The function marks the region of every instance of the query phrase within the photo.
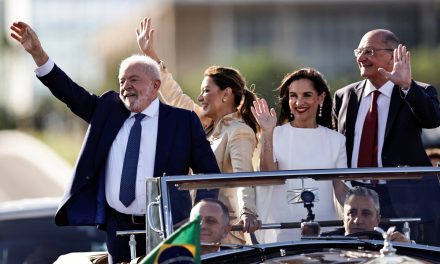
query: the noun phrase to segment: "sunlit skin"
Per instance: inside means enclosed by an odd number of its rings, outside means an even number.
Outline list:
[[[345,235],[365,231],[370,231],[374,230],[374,227],[378,226],[380,220],[380,216],[376,209],[375,210],[373,199],[370,197],[364,196],[352,195],[344,206],[344,219]]]
[[[217,86],[212,78],[208,76],[205,76],[201,84],[201,92],[197,99],[199,103],[202,107],[202,116],[206,117],[214,121],[215,124],[224,116],[237,110],[234,104],[234,97],[231,88],[227,88],[223,90],[218,86]]]
[[[317,127],[317,123],[316,118],[317,113],[319,104],[323,103],[325,96],[325,92],[318,96],[318,92],[315,89],[312,82],[307,79],[299,79],[291,83],[288,88],[289,92],[289,104],[290,110],[294,117],[293,126],[301,128],[313,128]]]
[[[127,109],[133,112],[140,113],[150,105],[153,100],[157,98],[158,92],[160,85],[160,80],[155,80],[151,77],[145,72],[145,66],[141,64],[137,63],[132,63],[120,69],[119,77],[120,93],[120,97]]]
[[[379,225],[380,221],[380,216],[379,212],[375,209],[373,198],[366,196],[352,195],[344,205],[344,221],[345,235],[348,235],[360,232],[369,231],[373,231],[375,227]],[[395,230],[390,237],[391,241],[400,242],[411,242],[403,234]]]
[[[201,85],[201,92],[197,99],[203,110],[198,114],[201,122],[206,129],[213,125],[216,126],[224,116],[236,112],[238,107],[235,103],[235,96],[231,88],[227,87],[223,90],[218,87],[213,80],[212,77],[204,76]],[[151,18],[146,17],[140,21],[139,27],[136,31],[137,40],[140,50],[146,55],[157,61],[159,63],[160,59],[154,48],[154,30],[152,26]],[[243,231],[248,232],[253,232],[260,227],[262,221],[258,221],[254,215],[248,214],[242,214],[239,224],[243,224]]]
[[[360,72],[361,76],[371,81],[376,88],[380,87],[387,82],[386,77],[377,69],[382,68],[390,73],[393,69],[394,60],[393,57],[393,52],[386,50],[376,50],[372,56],[368,56],[364,54],[361,55],[356,58]],[[388,47],[383,42],[379,34],[367,33],[361,40],[359,44],[358,49],[366,48],[381,49],[391,49]]]
[[[295,127],[300,128],[315,128],[318,126],[316,118],[319,105],[324,102],[325,94],[324,92],[319,95],[311,80],[303,78],[305,79],[294,80],[288,87],[288,92],[290,112],[294,115],[294,119],[290,124]],[[260,169],[264,171],[271,171],[278,170],[278,164],[273,159],[273,132],[276,126],[277,122],[276,112],[274,108],[269,109],[267,102],[264,98],[254,100],[251,110],[261,129],[262,133],[261,140],[262,144],[260,156]]]
[[[201,84],[201,92],[197,99],[202,108],[202,112],[200,118],[204,125],[209,125],[213,121],[215,125],[225,115],[235,112],[238,108],[234,104],[234,100],[231,88],[227,88],[222,90],[217,86],[211,77],[205,76]],[[144,18],[140,23],[140,28],[136,30],[137,40],[139,47],[145,55],[149,56],[159,62],[160,60],[154,48],[154,30],[151,26],[151,18]]]
[[[225,222],[221,208],[218,204],[210,202],[201,202],[192,208],[190,218],[192,221],[198,213],[201,217],[201,226],[200,241],[203,243],[215,243],[219,242],[226,237],[231,228],[229,222]],[[202,255],[210,252],[214,252],[218,250],[218,246],[202,246]]]

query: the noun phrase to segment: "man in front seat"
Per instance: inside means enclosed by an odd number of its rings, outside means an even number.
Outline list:
[[[357,186],[348,190],[345,198],[343,211],[344,215],[343,224],[344,222],[344,227],[336,230],[322,233],[321,236],[340,236],[344,235],[346,236],[361,232],[374,231],[374,227],[378,226],[380,221],[380,210],[379,197],[376,191],[361,186]],[[391,234],[391,240],[398,242],[411,242],[401,232],[396,231]]]

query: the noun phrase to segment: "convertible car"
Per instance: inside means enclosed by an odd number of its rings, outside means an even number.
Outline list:
[[[304,264],[329,263],[440,263],[440,247],[418,243],[399,243],[391,242],[389,235],[392,229],[385,230],[377,229],[377,231],[362,232],[347,236],[320,237],[319,231],[296,240],[276,243],[255,243],[247,245],[222,244],[220,251],[201,256],[202,263],[223,263],[228,264],[265,263],[270,264],[281,263]],[[155,252],[155,247],[170,238],[174,231],[172,220],[173,211],[180,209],[171,207],[169,196],[170,186],[176,186],[182,190],[192,190],[200,188],[232,188],[248,186],[263,186],[284,184],[286,180],[311,178],[317,180],[363,180],[382,179],[391,180],[418,181],[432,177],[438,185],[440,168],[434,167],[404,167],[400,168],[373,168],[281,171],[267,172],[178,176],[170,176],[146,180],[147,198],[146,230],[132,230],[117,232],[123,236],[130,236],[130,245],[134,245],[135,239],[133,234],[146,233],[147,252]],[[313,195],[319,195],[319,189],[312,190],[305,186],[294,192],[301,194],[292,203],[303,203],[305,220],[301,222],[277,223],[263,223],[262,229],[278,229],[311,227],[313,231],[317,224],[321,227],[342,226],[342,221],[338,219],[331,221],[320,221],[320,219],[309,219],[312,213]],[[410,211],[408,217],[395,219],[383,219],[380,225],[395,226],[411,240],[411,227],[415,227],[422,219]],[[177,261],[156,262],[136,256],[135,246],[131,246],[132,263],[194,263],[193,259],[184,257],[180,258],[175,253],[172,258],[177,257]],[[90,264],[88,255],[69,255],[64,260],[81,259]],[[103,261],[98,263],[105,263],[106,255],[104,251],[98,258]],[[424,200],[438,201],[438,197],[425,197]],[[435,202],[427,207],[434,206],[440,206]],[[419,201],[422,197],[410,197]],[[436,232],[433,230],[423,230],[427,232]],[[57,263],[65,263],[59,259]],[[81,263],[77,261],[71,263]]]
[[[244,245],[221,245],[224,250],[202,256],[202,263],[305,263],[429,263],[440,263],[440,247],[411,243],[392,243],[387,237],[386,232],[380,233],[373,231],[346,237],[342,236],[332,237],[309,236],[298,240],[279,243]],[[147,180],[147,189],[152,195],[149,199],[148,213],[146,219],[148,226],[146,231],[147,237],[147,252],[173,233],[172,216],[173,209],[169,201],[169,186],[176,186],[183,190],[191,190],[201,188],[233,188],[243,186],[260,186],[284,184],[287,179],[293,179],[312,178],[316,180],[366,180],[377,179],[414,181],[433,176],[438,181],[439,167],[403,167],[401,168],[372,168],[313,170],[304,170],[206,175],[179,176],[165,177]],[[411,214],[411,217],[398,219],[384,219],[387,225],[396,225],[408,238],[411,232],[408,227],[416,225],[421,219]],[[279,228],[300,228],[302,223],[263,223],[262,229]],[[335,219],[335,221],[322,221],[314,219],[321,226],[342,226],[342,221]],[[304,216],[308,216],[308,208],[304,208]],[[307,191],[306,185],[300,192]],[[301,199],[296,202],[307,203]],[[319,189],[315,191],[319,196]],[[128,235],[125,231],[122,235]]]

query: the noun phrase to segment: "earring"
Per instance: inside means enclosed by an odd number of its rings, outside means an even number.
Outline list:
[[[223,104],[224,103],[227,101],[225,97],[223,97],[222,100]]]
[[[319,108],[318,117],[322,117],[322,113],[323,103],[321,103],[320,105],[319,103]]]
[[[294,117],[292,113],[289,114],[290,118],[293,118]]]

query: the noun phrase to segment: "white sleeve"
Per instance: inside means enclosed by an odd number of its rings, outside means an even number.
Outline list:
[[[54,63],[49,57],[48,61],[41,66],[36,69],[35,70],[34,72],[36,73],[37,77],[42,77],[46,75],[52,70],[54,66]]]
[[[339,146],[338,155],[337,161],[336,168],[347,168],[347,162],[346,147],[345,142],[346,144],[345,136],[341,137],[339,138],[341,138]]]

